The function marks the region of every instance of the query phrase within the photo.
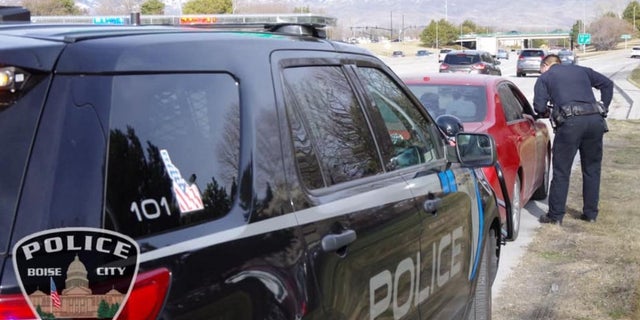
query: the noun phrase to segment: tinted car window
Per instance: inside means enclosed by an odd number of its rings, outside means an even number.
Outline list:
[[[498,89],[498,93],[500,97],[507,122],[518,120],[523,118],[523,109],[520,103],[518,98],[514,95],[509,86],[502,84]]]
[[[480,62],[480,56],[476,54],[453,53],[448,53],[444,60],[445,63],[449,64],[464,65],[468,65]]]
[[[544,52],[540,50],[524,50],[521,52],[521,56],[524,57],[544,57]]]
[[[113,77],[111,104],[107,182],[106,225],[134,237],[150,235],[224,217],[230,209],[235,193],[239,148],[239,97],[235,80],[227,74],[176,74],[172,75],[142,75]]]
[[[13,93],[0,91],[0,150],[0,206],[0,252],[4,252],[11,234],[9,229],[13,224],[14,212],[22,178],[26,164],[38,117],[47,89],[46,82],[42,82],[27,92],[21,92],[21,97],[16,99],[17,94]]]
[[[382,148],[383,157],[388,171],[430,161],[435,159],[437,155],[434,148],[433,137],[428,130],[430,124],[423,115],[417,112],[417,108],[407,97],[397,84],[385,74],[379,70],[372,68],[358,68],[359,72],[364,80],[367,89],[370,97],[383,120],[387,136],[382,138],[391,138],[392,150]]]
[[[321,67],[308,67],[288,68],[283,72],[287,87],[285,101],[294,133],[293,140],[299,170],[303,181],[309,188],[320,188],[377,174],[383,172],[374,141],[362,110],[342,69],[338,67],[325,66]]]

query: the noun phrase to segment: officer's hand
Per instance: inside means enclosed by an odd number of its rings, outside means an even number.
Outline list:
[[[549,110],[548,109],[543,113],[537,113],[536,116],[537,119],[544,118],[549,118],[550,114]]]

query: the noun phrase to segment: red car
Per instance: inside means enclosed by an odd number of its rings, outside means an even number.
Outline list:
[[[454,115],[462,121],[465,131],[488,133],[495,139],[497,145],[498,163],[495,167],[484,168],[483,172],[491,184],[501,205],[500,214],[506,239],[512,241],[516,239],[519,232],[521,208],[531,199],[542,200],[547,197],[551,151],[550,134],[546,124],[536,119],[533,109],[524,95],[513,82],[501,77],[481,75],[431,74],[422,78],[405,78],[405,82],[434,118],[444,114]]]

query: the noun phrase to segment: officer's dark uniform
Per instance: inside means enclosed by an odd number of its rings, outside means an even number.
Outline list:
[[[549,211],[546,217],[541,217],[539,222],[561,222],[565,213],[571,167],[577,151],[580,150],[580,156],[583,179],[583,213],[581,219],[594,222],[598,214],[599,190],[600,184],[603,135],[606,129],[605,116],[612,99],[613,91],[613,82],[605,76],[589,68],[573,65],[562,65],[558,63],[552,65],[538,78],[534,88],[534,108],[538,114],[548,114],[547,101],[554,106],[552,113],[561,111],[566,114],[565,121],[557,126],[553,146],[553,175],[549,192]],[[600,96],[604,109],[604,117],[598,109],[592,88],[600,89]]]

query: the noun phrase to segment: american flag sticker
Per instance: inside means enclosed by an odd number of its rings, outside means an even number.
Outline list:
[[[176,198],[181,214],[204,209],[204,206],[199,189],[195,183],[189,184],[182,176],[179,169],[173,164],[167,150],[165,149],[161,149],[160,154],[168,174],[172,181],[172,188]]]

